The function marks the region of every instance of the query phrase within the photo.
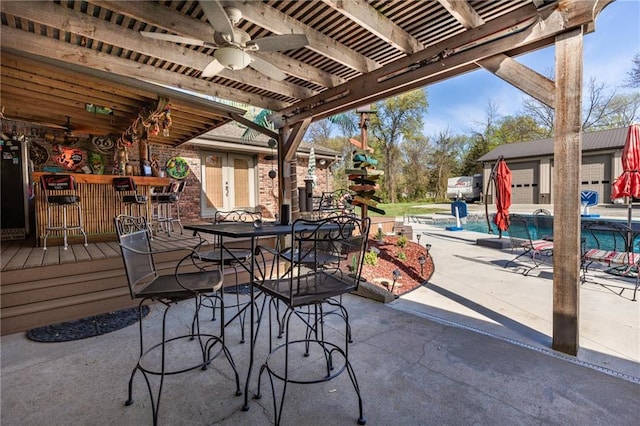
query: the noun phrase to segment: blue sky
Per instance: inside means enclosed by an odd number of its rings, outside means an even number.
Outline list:
[[[426,87],[429,104],[428,113],[425,117],[424,133],[430,137],[448,129],[453,134],[467,133],[472,129],[479,129],[485,120],[488,103],[492,101],[498,108],[498,115],[514,115],[522,111],[524,93],[485,70],[481,69],[470,73]],[[583,72],[585,81],[593,77],[622,93],[631,89],[622,87],[632,66],[632,59],[636,53],[640,53],[640,0],[618,0],[605,8],[596,20],[596,31],[584,36],[584,68]],[[517,61],[547,76],[554,66],[554,46],[517,57]]]

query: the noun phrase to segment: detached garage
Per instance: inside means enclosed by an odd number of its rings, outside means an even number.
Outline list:
[[[539,172],[539,164],[538,160],[533,162],[515,163],[513,165],[509,164],[512,174],[512,204],[538,204],[538,196],[539,180],[538,176]]]
[[[553,138],[525,142],[506,144],[500,146],[481,157],[478,161],[483,164],[484,174],[484,182],[488,181],[492,168],[500,157],[504,158],[512,172],[512,204],[553,204]],[[628,127],[583,133],[582,142],[581,190],[592,190],[598,192],[600,203],[611,203],[611,187],[616,178],[622,173],[621,158]]]

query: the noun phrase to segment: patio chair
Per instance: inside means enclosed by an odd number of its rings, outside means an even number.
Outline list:
[[[206,270],[199,266],[197,252],[192,249],[181,248],[187,252],[177,263],[169,275],[159,275],[153,256],[177,250],[173,249],[158,251],[151,248],[149,231],[145,217],[120,215],[113,219],[121,251],[130,293],[132,299],[139,299],[139,336],[140,348],[139,357],[129,379],[127,406],[133,404],[133,379],[138,371],[144,376],[149,391],[154,426],[158,421],[158,415],[165,376],[187,372],[199,368],[205,370],[216,356],[222,351],[234,372],[236,385],[236,395],[241,395],[239,377],[233,359],[224,342],[224,327],[221,323],[219,335],[201,332],[198,317],[200,305],[199,294],[218,291],[222,286],[222,274],[220,270]],[[170,335],[167,329],[167,315],[169,308],[177,303],[189,299],[194,299],[194,313],[193,322],[195,326],[189,334],[176,336]],[[159,302],[165,306],[162,316],[162,340],[150,345],[143,340],[142,305],[149,301]],[[168,366],[167,353],[167,346],[181,344],[178,361],[181,366]],[[159,385],[155,398],[149,376],[160,376]],[[189,349],[194,350],[198,358],[187,366]],[[217,344],[221,346],[220,351],[212,353]],[[195,264],[196,272],[185,272],[193,270]]]
[[[544,239],[538,239],[532,238],[532,227],[525,217],[517,214],[510,214],[510,225],[508,229],[508,233],[513,250],[522,249],[523,251],[504,265],[505,268],[523,256],[527,254],[535,265],[525,270],[523,274],[526,275],[532,270],[544,263],[546,259],[553,255],[553,241]]]
[[[237,309],[233,317],[228,320],[227,325],[237,318],[241,328],[241,343],[245,343],[245,333],[244,328],[247,302],[241,302],[240,296],[243,291],[243,287],[250,285],[246,282],[241,282],[239,278],[239,270],[248,270],[248,264],[253,261],[254,253],[251,252],[250,248],[226,248],[222,250],[220,249],[221,242],[218,238],[214,243],[214,248],[205,252],[200,252],[200,257],[203,261],[210,262],[221,267],[229,267],[233,268],[235,275],[235,280],[233,285],[227,285],[221,291],[220,297],[222,297],[225,290],[235,294],[235,304],[232,305],[226,304],[219,307]],[[240,222],[253,223],[262,221],[262,213],[243,210],[232,210],[230,211],[216,211],[214,218],[214,224],[225,223],[236,223]],[[205,294],[201,296],[203,305],[212,309],[212,320],[216,321],[216,309],[220,308],[216,305],[219,298],[215,295]]]
[[[351,215],[331,217],[315,221],[297,220],[292,225],[290,259],[291,267],[285,276],[265,280],[258,284],[262,291],[271,298],[271,308],[283,303],[285,311],[275,313],[282,320],[285,342],[274,348],[272,338],[273,330],[270,320],[270,352],[260,370],[257,399],[261,397],[261,385],[263,374],[267,373],[271,386],[276,426],[281,422],[288,383],[313,384],[330,380],[347,370],[358,397],[359,411],[358,424],[365,424],[362,399],[355,373],[349,360],[349,317],[346,309],[337,297],[358,289],[370,223],[370,218],[361,219]],[[327,306],[340,312],[337,316],[345,325],[344,334],[335,332],[338,328],[327,330],[325,312]],[[295,336],[291,327],[291,319],[301,320],[302,330]],[[278,402],[273,380],[282,381],[282,392]],[[310,352],[315,348],[320,350],[320,356],[312,357]],[[281,328],[278,324],[278,335]]]
[[[640,276],[639,272],[640,260],[640,253],[634,252],[634,242],[637,235],[627,224],[620,222],[596,220],[586,220],[582,222],[583,250],[581,261],[582,274],[581,283],[586,282],[589,269],[592,265],[599,264],[609,268],[607,272],[616,275],[630,277],[635,276],[635,282],[632,301],[636,301],[636,294],[640,286]],[[618,294],[622,295],[626,287],[621,286]],[[610,287],[616,287],[610,280],[605,286]]]
[[[318,205],[314,206],[314,210],[320,214],[326,214],[335,212],[346,213],[352,212],[354,207],[352,203],[353,195],[348,189],[338,189],[330,192],[322,192]]]
[[[554,219],[549,210],[543,209],[538,209],[533,212],[533,218],[532,218],[534,226],[532,237],[535,239],[539,239],[553,241],[553,229]]]

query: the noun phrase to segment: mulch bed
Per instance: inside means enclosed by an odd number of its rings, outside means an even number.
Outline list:
[[[420,286],[431,277],[434,269],[433,260],[424,247],[409,240],[404,247],[397,246],[399,236],[390,236],[386,235],[381,242],[374,238],[369,238],[369,249],[374,248],[379,250],[377,265],[364,265],[362,275],[368,281],[380,287],[391,290],[393,283],[393,270],[399,270],[401,275],[396,284],[393,293],[399,295],[409,292]],[[425,256],[425,262],[421,269],[419,261],[420,256]]]

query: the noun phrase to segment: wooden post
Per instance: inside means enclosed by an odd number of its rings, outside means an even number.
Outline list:
[[[581,28],[556,36],[555,48],[556,70],[554,167],[554,240],[553,311],[553,349],[576,356],[579,346],[579,317],[580,215],[580,185],[582,145],[581,128],[583,37]]]

